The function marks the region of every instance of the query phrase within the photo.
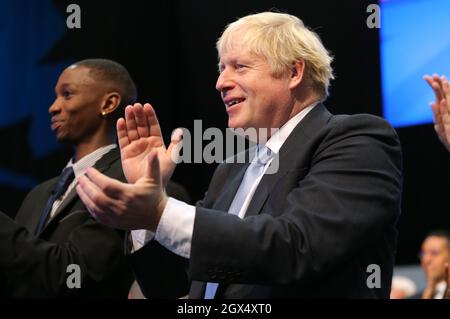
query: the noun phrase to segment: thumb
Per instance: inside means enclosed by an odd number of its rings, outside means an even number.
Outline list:
[[[157,152],[153,150],[149,154],[147,160],[148,160],[145,175],[146,178],[148,178],[156,184],[161,184],[161,178],[159,161],[158,157]]]
[[[183,143],[182,139],[183,137],[183,129],[179,128],[177,128],[177,129],[173,131],[171,138],[171,142],[167,150],[167,151],[173,164],[178,164],[180,160],[180,151],[182,147]]]

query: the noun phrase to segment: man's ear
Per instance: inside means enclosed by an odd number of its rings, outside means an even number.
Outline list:
[[[101,114],[104,118],[105,117],[109,114],[115,111],[120,104],[121,102],[121,95],[117,92],[110,92],[106,94],[105,95],[104,101],[101,108]]]
[[[290,83],[289,88],[294,89],[299,86],[302,81],[304,77],[305,66],[305,62],[303,60],[299,60],[294,62],[291,68],[290,79]]]

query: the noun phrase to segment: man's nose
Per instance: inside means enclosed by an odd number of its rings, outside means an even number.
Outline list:
[[[52,104],[50,106],[48,110],[48,112],[52,115],[53,115],[59,112],[60,110],[60,106],[58,100],[58,98],[56,98]]]
[[[228,70],[226,69],[219,74],[216,84],[216,89],[221,92],[225,91],[225,90],[229,89],[233,86],[233,82],[230,74]]]

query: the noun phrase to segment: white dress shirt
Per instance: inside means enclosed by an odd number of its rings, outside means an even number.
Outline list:
[[[107,153],[111,150],[118,146],[115,144],[111,144],[100,148],[88,154],[79,160],[75,164],[71,158],[66,167],[72,167],[74,171],[75,178],[68,187],[66,191],[59,199],[55,200],[50,213],[50,218],[52,218],[57,210],[68,195],[73,189],[77,184],[77,177],[81,176],[85,173],[88,168],[94,166],[97,161]]]
[[[138,230],[132,231],[134,251],[140,248],[153,238],[162,245],[176,254],[186,258],[190,258],[191,245],[196,211],[196,207],[170,197],[162,215],[155,234],[146,230]],[[293,130],[300,122],[313,108],[317,103],[307,107],[293,117],[271,136],[265,145],[276,155],[284,143]],[[273,157],[265,166],[264,170],[260,176],[256,179],[239,213],[240,218],[244,217],[250,202],[259,183],[270,164],[273,160]]]
[[[447,285],[445,281],[442,281],[438,283],[435,288],[435,292],[433,298],[434,299],[443,299],[444,296],[446,291]]]

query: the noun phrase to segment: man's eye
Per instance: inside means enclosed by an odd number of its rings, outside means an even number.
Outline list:
[[[71,92],[69,91],[63,91],[63,95],[62,93],[63,97],[68,98],[71,94]]]
[[[240,64],[236,64],[235,68],[238,69],[236,70],[242,69],[246,67],[246,65]]]

